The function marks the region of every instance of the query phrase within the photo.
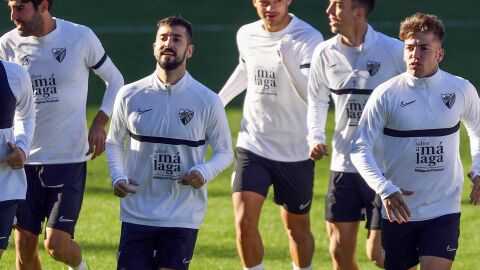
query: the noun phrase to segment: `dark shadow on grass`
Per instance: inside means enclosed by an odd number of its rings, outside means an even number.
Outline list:
[[[100,194],[113,195],[113,189],[110,187],[106,187],[92,186],[88,186],[87,184],[86,191],[84,191],[88,194],[92,194],[92,193],[96,194]]]
[[[206,257],[211,258],[211,257],[227,259],[231,259],[238,258],[238,254],[235,245],[230,246],[226,247],[227,246],[207,244],[198,243],[195,248],[195,255],[201,257]],[[288,252],[287,248],[269,247],[265,247],[265,257],[270,259],[273,258],[283,258]]]

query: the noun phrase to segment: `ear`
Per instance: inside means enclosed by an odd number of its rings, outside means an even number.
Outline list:
[[[445,53],[445,51],[442,47],[437,53],[437,62],[439,63],[443,60]]]
[[[290,6],[293,0],[287,0],[287,6]]]
[[[187,48],[186,54],[186,58],[188,59],[192,57],[193,55],[194,50],[194,46],[193,44],[189,44]]]
[[[39,9],[41,13],[45,12],[49,12],[48,7],[49,5],[48,0],[43,0],[39,6]]]

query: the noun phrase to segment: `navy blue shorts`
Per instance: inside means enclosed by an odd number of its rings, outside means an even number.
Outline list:
[[[444,258],[453,261],[455,257],[458,246],[458,240],[460,233],[460,213],[455,213],[442,216],[432,219],[423,221],[411,221],[406,223],[400,224],[396,222],[390,223],[387,219],[382,219],[382,246],[385,252],[385,269],[390,270],[404,270],[412,267],[418,264],[420,256],[431,256]]]
[[[68,233],[73,237],[75,228],[80,212],[82,204],[86,178],[86,161],[81,163],[38,165],[26,165],[25,170],[28,184],[27,189],[26,200],[20,202],[18,206],[16,227],[17,226],[30,232],[37,235],[41,234],[43,222],[47,219],[47,227],[54,228]]]
[[[187,270],[192,259],[198,231],[197,229],[159,227],[155,227],[122,222],[120,242],[117,257],[118,261],[117,270],[137,270],[158,269],[159,267],[168,268],[179,270]]]
[[[1,201],[0,204],[0,250],[4,250],[7,248],[12,229],[19,200],[9,200],[7,201]]]
[[[279,205],[283,206],[289,213],[298,214],[304,214],[308,213],[311,207],[313,194],[314,172],[314,161],[310,159],[304,161],[294,162],[281,162],[272,160],[262,157],[242,148],[237,147],[235,155],[235,169],[232,186],[232,191],[235,192],[249,191],[254,192],[266,197],[270,186],[273,185],[274,193],[274,202]]]
[[[374,190],[370,188],[361,176],[357,173],[350,173],[331,171],[329,181],[328,189],[325,201],[325,220],[332,222],[352,222],[364,220],[366,215],[366,229],[377,230],[381,229],[381,218],[382,201],[380,197],[375,194]]]

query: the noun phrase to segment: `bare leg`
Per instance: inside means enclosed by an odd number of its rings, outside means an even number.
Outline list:
[[[236,192],[232,194],[233,204],[235,216],[236,238],[238,252],[244,266],[245,267],[252,267],[261,263],[263,259],[264,249],[261,237],[258,228],[261,209],[265,198],[261,195],[254,192],[250,192]]]
[[[290,252],[293,262],[298,266],[302,268],[311,266],[315,245],[313,236],[310,229],[310,222],[309,213],[305,214],[298,215],[290,213],[282,207],[281,210],[281,215],[283,223],[288,235],[289,239]]]

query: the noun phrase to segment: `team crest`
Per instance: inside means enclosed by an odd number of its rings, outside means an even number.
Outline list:
[[[380,62],[372,61],[368,61],[367,64],[367,69],[370,75],[370,76],[374,76],[378,71],[381,65],[381,63]]]
[[[449,93],[445,94],[441,94],[441,97],[444,104],[450,109],[452,108],[455,102],[456,98],[456,97],[455,93]]]
[[[22,66],[28,66],[30,63],[30,55],[25,55],[23,56],[18,56],[18,60]]]
[[[52,51],[52,53],[55,59],[60,63],[63,61],[66,55],[66,48],[53,48]]]
[[[192,111],[185,109],[180,109],[179,111],[179,115],[181,122],[185,125],[186,125],[193,119],[194,115],[194,111]]]

